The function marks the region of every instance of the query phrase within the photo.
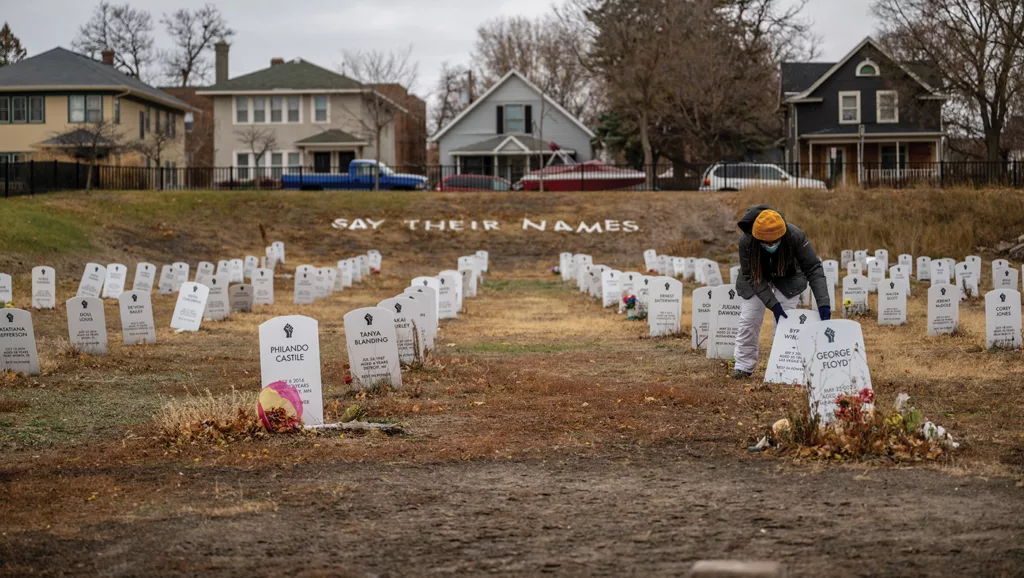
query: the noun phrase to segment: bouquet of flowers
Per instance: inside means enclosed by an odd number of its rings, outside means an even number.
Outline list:
[[[637,304],[637,300],[635,295],[627,295],[622,298],[622,300],[625,305],[625,310],[632,310],[636,309]]]
[[[560,273],[560,268],[559,266],[555,266],[550,269],[551,273],[555,275],[559,275]]]

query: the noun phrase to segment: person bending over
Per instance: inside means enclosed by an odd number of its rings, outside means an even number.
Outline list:
[[[787,317],[786,311],[796,308],[799,298],[809,283],[817,304],[821,320],[828,320],[831,316],[831,301],[822,264],[803,231],[785,220],[779,212],[766,205],[757,205],[749,208],[737,225],[743,233],[739,242],[740,273],[735,287],[742,299],[734,353],[735,362],[733,379],[745,379],[751,376],[758,362],[760,333],[766,307],[773,312],[776,328],[781,317]]]

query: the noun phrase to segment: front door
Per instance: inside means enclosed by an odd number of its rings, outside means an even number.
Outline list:
[[[828,174],[829,181],[832,186],[841,184],[845,184],[845,147],[836,146],[829,149]]]
[[[338,166],[338,173],[349,173],[349,166],[352,161],[355,160],[355,153],[351,151],[339,151],[338,154],[339,161]]]
[[[331,157],[331,152],[315,152],[313,160],[314,160],[313,167],[315,173],[330,173]]]

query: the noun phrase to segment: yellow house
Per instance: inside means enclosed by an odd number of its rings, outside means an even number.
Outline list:
[[[98,162],[103,165],[185,167],[184,140],[184,116],[191,108],[188,104],[115,69],[112,52],[104,52],[103,62],[58,47],[14,64],[0,68],[0,163],[36,160],[74,160],[74,150],[68,146],[69,136],[79,129],[83,132],[96,131],[97,126],[104,126],[112,138],[101,147]]]

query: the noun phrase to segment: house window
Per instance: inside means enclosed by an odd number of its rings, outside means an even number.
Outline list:
[[[884,146],[880,147],[882,170],[892,170],[897,168],[906,170],[908,149],[907,145],[901,145],[897,151],[897,146]]]
[[[236,111],[236,124],[244,124],[249,122],[248,107],[248,97],[236,97],[235,101]]]
[[[72,95],[68,97],[69,101],[69,112],[68,123],[81,123],[85,122],[85,95]]]
[[[10,123],[10,99],[7,97],[0,97],[0,123]]]
[[[17,123],[23,123],[27,121],[26,101],[26,97],[12,97],[12,122]]]
[[[879,66],[870,59],[867,59],[858,64],[856,71],[856,76],[861,77],[874,77],[879,76]]]
[[[146,132],[151,132],[151,110],[149,106],[146,106],[145,111],[145,124],[144,122]]]
[[[282,173],[283,158],[283,153],[279,152],[274,152],[270,154],[271,158],[271,177],[275,179],[280,178]]]
[[[139,139],[141,140],[145,138],[145,127],[146,113],[140,109],[139,114]]]
[[[287,120],[291,123],[296,123],[300,122],[300,100],[298,96],[291,96],[287,98],[288,113]]]
[[[184,124],[186,133],[191,133],[193,129],[194,125],[194,116],[192,112],[186,112],[184,116]]]
[[[504,133],[525,133],[525,117],[523,105],[506,105],[504,108],[505,117],[504,122]]]
[[[44,109],[44,96],[33,96],[29,98],[29,122],[34,123],[43,123],[45,114]]]
[[[289,152],[287,157],[288,163],[288,170],[289,174],[297,174],[300,169],[300,153],[296,152]]]
[[[249,153],[238,153],[236,156],[237,176],[237,180],[249,180]]]
[[[898,93],[895,91],[877,91],[876,98],[877,123],[899,123],[898,98]]]
[[[102,122],[103,118],[102,109],[102,95],[86,95],[86,121],[92,123],[97,123]]]
[[[278,123],[282,122],[282,97],[271,97],[271,123]]]
[[[839,91],[839,124],[856,124],[860,123],[861,116],[860,111],[860,91]]]
[[[314,118],[315,122],[327,122],[328,118],[327,103],[327,95],[317,95],[313,97],[314,103],[315,114]]]
[[[253,123],[266,123],[266,97],[253,97]]]
[[[116,124],[120,124],[120,98],[113,98],[113,105],[114,121]]]

